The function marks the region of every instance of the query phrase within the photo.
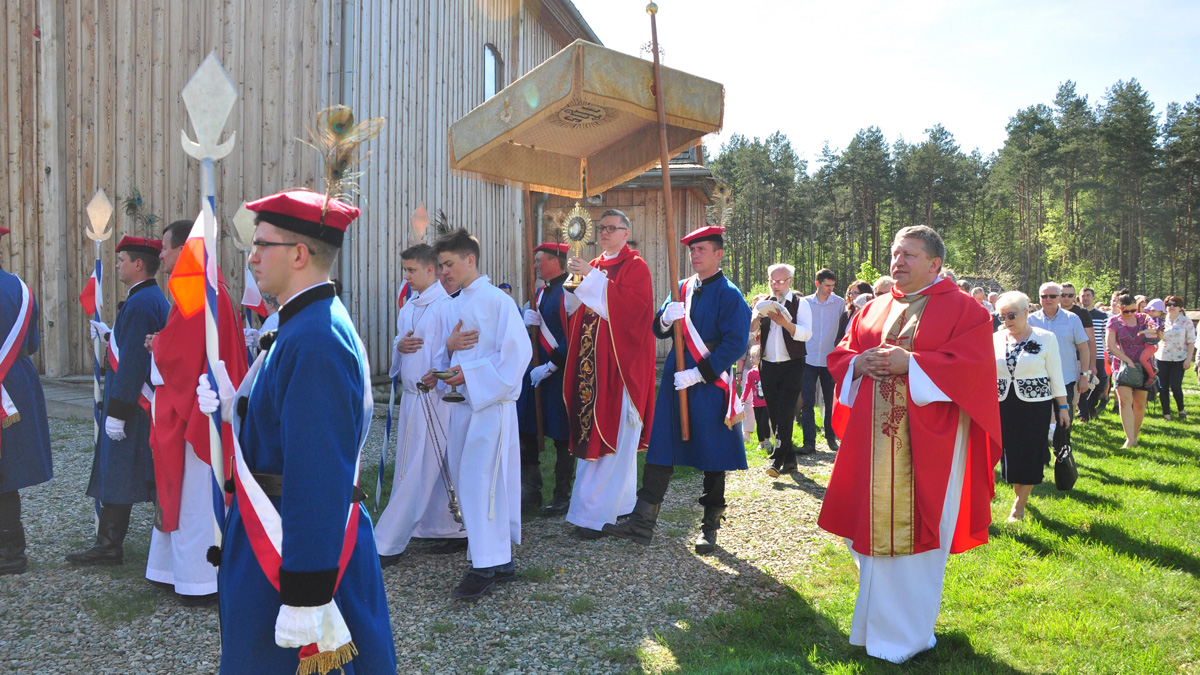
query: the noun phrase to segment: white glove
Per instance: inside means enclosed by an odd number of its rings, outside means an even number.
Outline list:
[[[198,379],[197,396],[197,404],[201,412],[210,415],[220,408],[222,420],[228,422],[232,420],[235,391],[226,370],[224,361],[218,361],[214,370],[219,390],[214,391],[211,387],[207,373],[201,373]]]
[[[685,307],[683,302],[671,302],[666,304],[662,313],[662,321],[664,325],[668,325],[676,321],[684,318],[685,314]]]
[[[109,438],[114,441],[120,441],[126,438],[125,427],[125,421],[108,416],[105,420],[105,431]]]
[[[547,363],[536,367],[531,370],[530,375],[531,386],[536,387],[558,369],[556,365],[552,363]]]
[[[312,643],[316,643],[322,639],[322,622],[325,606],[315,607],[298,607],[281,604],[274,629],[275,643],[281,648],[300,648]]]
[[[110,327],[100,321],[93,320],[89,320],[90,328],[90,336],[94,339],[98,338],[107,340],[111,331]]]
[[[540,312],[529,309],[528,308],[524,313],[524,323],[526,327],[540,326],[543,322]]]
[[[245,328],[243,332],[245,340],[245,345],[248,347],[257,347],[260,333],[258,330],[251,328]]]
[[[687,388],[703,382],[703,377],[697,368],[692,368],[678,372],[674,374],[674,382],[676,390],[683,390]]]

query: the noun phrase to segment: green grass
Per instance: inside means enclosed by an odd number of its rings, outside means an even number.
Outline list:
[[[573,600],[570,604],[569,609],[572,614],[582,614],[590,612],[596,609],[597,605],[595,601],[587,595],[583,595]]]
[[[517,570],[516,574],[516,578],[523,581],[538,583],[546,582],[552,579],[555,573],[554,570],[548,567],[532,566]]]
[[[134,619],[151,615],[157,609],[160,599],[160,594],[154,587],[140,587],[102,592],[87,596],[83,600],[83,604],[93,620],[109,625],[126,623]]]
[[[652,636],[637,647],[639,670],[653,672],[723,673],[1185,673],[1200,672],[1200,439],[1200,421],[1164,423],[1153,404],[1137,448],[1122,451],[1119,421],[1110,411],[1098,421],[1077,427],[1073,438],[1081,479],[1070,493],[1056,492],[1049,468],[1046,481],[1034,491],[1024,522],[1006,523],[1012,500],[1011,487],[998,481],[989,544],[950,559],[937,629],[938,647],[899,667],[866,656],[864,649],[849,646],[847,636],[857,590],[856,570],[844,546],[830,543],[815,556],[811,570],[749,571],[782,588],[781,597],[765,602],[745,599],[738,609]],[[1200,397],[1189,392],[1188,407],[1200,413]]]

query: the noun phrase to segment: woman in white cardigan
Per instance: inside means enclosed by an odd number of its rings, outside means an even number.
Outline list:
[[[1070,422],[1057,340],[1054,334],[1046,330],[1030,326],[1028,322],[1029,297],[1018,291],[1010,291],[997,298],[996,307],[1003,324],[994,337],[1003,452],[1001,462],[1003,479],[1013,485],[1016,498],[1008,519],[1012,523],[1023,518],[1026,504],[1034,486],[1042,482],[1044,466],[1049,462],[1050,455],[1048,439],[1050,423],[1056,409],[1058,424],[1068,427]]]

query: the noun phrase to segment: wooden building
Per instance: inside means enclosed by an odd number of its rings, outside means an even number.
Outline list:
[[[0,265],[27,280],[40,304],[42,345],[34,360],[49,377],[90,374],[92,357],[86,319],[76,299],[93,266],[94,246],[85,236],[85,205],[100,188],[118,205],[112,238],[104,244],[106,322],[124,293],[113,274],[113,245],[123,234],[150,235],[119,210],[119,198],[136,188],[160,220],[155,229],[177,219],[193,220],[199,211],[199,165],[181,150],[180,131],[194,136],[180,92],[205,55],[215,52],[240,93],[221,140],[236,132],[234,152],[215,164],[216,202],[223,226],[219,261],[236,299],[242,290],[246,254],[234,248],[230,220],[242,202],[288,187],[319,187],[317,154],[299,141],[321,107],[346,102],[360,118],[386,116],[382,135],[373,142],[361,183],[363,218],[349,231],[337,274],[377,375],[386,371],[396,312],[395,294],[401,282],[398,253],[410,244],[408,216],[419,204],[478,235],[484,245],[482,271],[523,295],[528,254],[523,250],[523,192],[450,174],[447,131],[451,123],[577,38],[600,42],[569,0],[122,0],[0,0],[6,31],[0,33],[0,51],[7,57],[0,101],[7,122],[2,138],[7,166],[0,172],[1,224],[14,232],[0,240]],[[635,236],[653,268],[658,300],[668,292],[659,176],[653,171],[602,196],[593,215],[610,206],[624,209],[635,223]],[[702,224],[707,192],[698,154],[683,159],[675,179],[677,228],[682,233]],[[680,274],[689,271],[683,255]]]

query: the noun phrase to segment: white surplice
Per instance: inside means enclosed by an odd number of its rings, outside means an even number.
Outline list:
[[[191,444],[185,442],[184,451],[185,458],[180,496],[178,528],[166,534],[153,527],[145,577],[149,580],[173,585],[176,593],[183,595],[208,595],[217,592],[217,568],[207,561],[207,550],[215,544],[215,521],[212,498],[212,472],[208,464],[197,457]]]
[[[593,530],[601,530],[604,524],[615,524],[618,516],[630,513],[636,503],[637,451],[643,425],[627,390],[622,386],[621,423],[618,432],[614,454],[601,457],[594,461],[577,460],[576,476],[566,520],[574,525]],[[599,315],[603,321],[609,321],[607,299],[608,277],[596,270],[586,275],[574,293],[576,298]]]
[[[417,386],[421,377],[431,369],[442,370],[449,364],[444,342],[454,324],[451,300],[439,283],[434,284],[410,298],[400,310],[397,320],[397,335],[393,343],[390,377],[399,376],[402,392],[394,419],[397,435],[395,470],[390,498],[374,529],[379,555],[395,555],[403,552],[413,536],[437,538],[459,538],[467,536],[460,524],[454,521],[448,507],[449,502],[425,409],[426,403],[432,407],[433,425],[440,425],[436,437],[444,452],[448,452],[448,441],[441,433],[449,433],[451,406],[440,399],[447,389],[442,386],[428,393],[419,393]],[[395,347],[410,331],[424,342],[418,350],[410,354],[400,354]]]
[[[901,664],[918,653],[936,646],[934,630],[940,606],[945,572],[958,514],[965,466],[970,418],[961,410],[950,474],[939,529],[940,548],[906,556],[867,556],[850,549],[859,571],[859,591],[852,620],[849,641],[852,645],[865,646],[868,655]],[[909,355],[908,396],[913,405],[923,406],[936,401],[951,401]],[[852,406],[863,378],[854,378],[854,358],[850,363],[840,389],[839,404]],[[847,545],[852,547],[853,541],[846,539]]]
[[[451,354],[450,365],[461,367],[466,382],[457,388],[467,397],[465,402],[452,404],[449,425],[452,480],[457,492],[468,537],[468,555],[474,568],[485,568],[509,563],[512,558],[511,544],[520,544],[521,529],[519,436],[515,403],[521,391],[524,374],[532,356],[532,346],[517,306],[509,295],[492,285],[488,276],[482,276],[469,284],[451,304],[454,324],[461,319],[463,331],[478,330],[478,342],[471,348]]]

